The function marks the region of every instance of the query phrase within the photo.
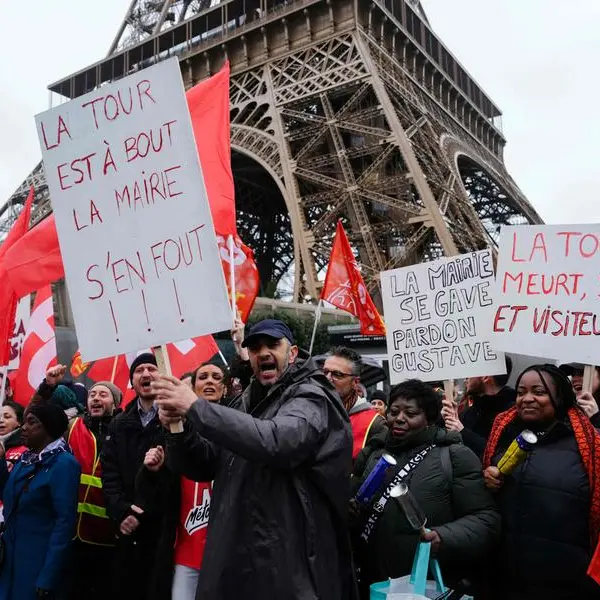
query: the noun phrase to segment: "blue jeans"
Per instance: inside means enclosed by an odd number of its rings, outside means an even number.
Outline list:
[[[197,585],[200,571],[183,565],[175,565],[172,589],[172,600],[195,600]]]

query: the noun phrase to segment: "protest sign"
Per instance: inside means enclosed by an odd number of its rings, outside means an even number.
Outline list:
[[[29,295],[20,299],[17,305],[14,328],[10,342],[10,361],[8,365],[8,370],[15,370],[19,368],[21,353],[29,322],[31,310],[31,299]]]
[[[391,384],[411,378],[416,378],[426,381],[436,381],[475,376],[502,374],[506,372],[504,356],[491,348],[489,341],[494,308],[492,299],[494,275],[491,250],[486,250],[383,272],[381,278]]]
[[[177,59],[175,57],[36,116],[37,127],[81,353],[84,360],[94,360],[229,329],[232,319],[218,248]]]
[[[492,331],[494,347],[501,350],[558,360],[568,358],[568,362],[578,362],[586,364],[600,364],[600,347],[597,340],[600,335],[600,225],[537,225],[504,227],[501,232],[495,293],[495,312]]]

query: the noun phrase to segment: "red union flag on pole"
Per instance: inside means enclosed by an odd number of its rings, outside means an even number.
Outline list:
[[[234,236],[233,254],[227,244],[227,239],[223,236],[217,234],[217,239],[228,290],[230,297],[235,291],[236,304],[241,320],[246,323],[259,293],[260,281],[252,250],[242,242],[238,236]],[[231,263],[234,267],[235,279],[235,285],[233,290],[231,284]]]
[[[367,290],[345,231],[340,221],[338,221],[336,232],[324,285],[321,294],[321,299],[357,317],[360,321],[361,335],[385,335],[385,326],[370,295]]]
[[[56,363],[57,356],[54,321],[54,313],[51,286],[46,286],[37,292],[21,355],[21,360],[15,383],[15,400],[23,405],[27,405],[43,379],[48,368]]]
[[[7,280],[6,258],[6,254],[27,232],[29,225],[30,217],[34,194],[34,190],[32,186],[24,206],[23,210],[14,224],[0,248],[0,278],[4,281],[0,295],[0,365],[7,365],[10,360],[10,343],[14,326],[19,296],[16,295],[14,290]]]
[[[235,189],[231,166],[229,93],[230,66],[227,61],[220,71],[212,77],[199,83],[185,93],[192,121],[197,148],[205,175],[205,184],[218,242],[222,265],[230,298],[235,297],[235,305],[243,322],[247,322],[248,318],[258,294],[260,282],[252,250],[244,244],[237,234],[235,203]]]

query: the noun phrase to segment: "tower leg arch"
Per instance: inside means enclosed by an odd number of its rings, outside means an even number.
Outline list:
[[[290,200],[288,192],[276,168],[270,161],[241,145],[232,142],[232,168],[236,197],[236,208],[238,216],[238,230],[242,239],[254,250],[261,281],[261,295],[276,296],[296,301],[300,286],[297,280],[301,275],[299,267],[300,261],[298,244],[294,241],[300,234],[293,230],[293,222],[290,218]],[[257,136],[262,133],[254,131]]]

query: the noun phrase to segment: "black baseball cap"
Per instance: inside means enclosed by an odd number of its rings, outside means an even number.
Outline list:
[[[242,343],[242,347],[246,347],[262,336],[267,336],[276,339],[287,339],[292,344],[294,344],[293,334],[287,325],[283,321],[272,319],[266,319],[257,323],[252,327]]]
[[[560,371],[567,376],[572,376],[578,374],[583,373],[585,366],[579,363],[566,363],[560,365],[559,368]]]

